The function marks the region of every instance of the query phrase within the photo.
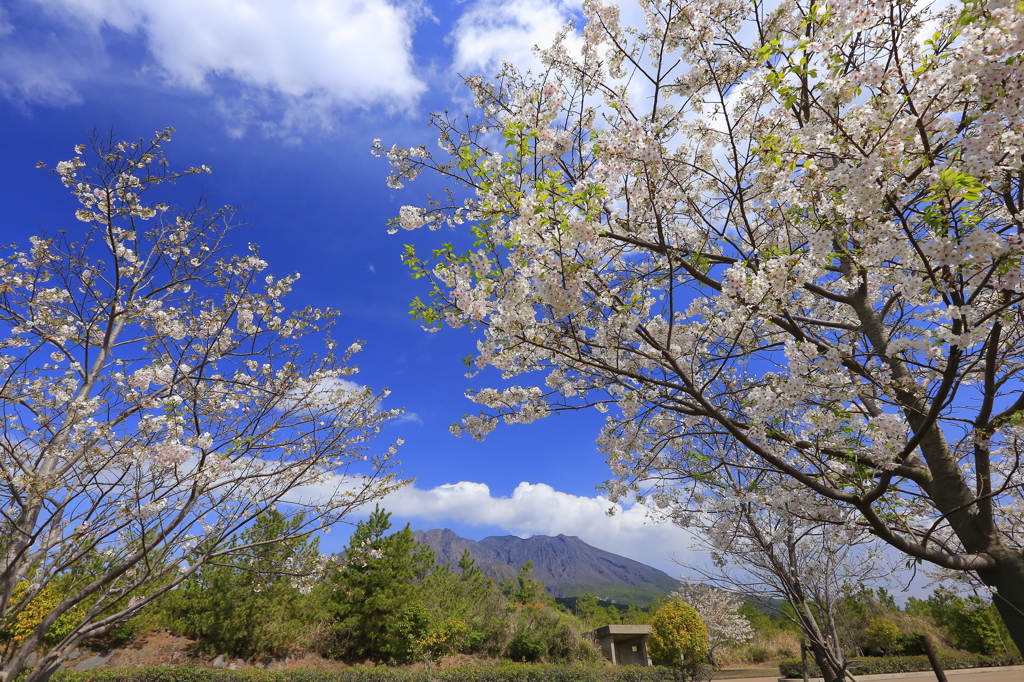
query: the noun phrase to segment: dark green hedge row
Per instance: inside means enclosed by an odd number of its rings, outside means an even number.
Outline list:
[[[923,671],[928,671],[932,669],[927,656],[889,656],[887,657],[866,657],[854,659],[855,663],[850,668],[855,675],[863,675]],[[939,661],[944,670],[1020,665],[1024,662],[1020,656],[1014,655],[946,654],[939,654]],[[800,659],[793,658],[780,661],[779,666],[781,676],[789,678],[802,678],[802,665]],[[817,665],[808,659],[808,677],[821,677],[821,672]]]
[[[84,672],[59,671],[51,678],[52,682],[428,682],[432,680],[436,682],[686,682],[688,676],[670,668],[629,666],[617,667],[595,667],[525,664],[507,664],[491,667],[434,670],[432,675],[424,670],[413,671],[386,667],[360,667],[331,671],[300,670],[288,671],[244,670],[234,671],[184,667],[159,667],[129,670],[104,670]]]

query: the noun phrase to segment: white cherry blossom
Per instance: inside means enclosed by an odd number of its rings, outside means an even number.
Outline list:
[[[453,430],[481,438],[503,421],[531,421],[561,410],[594,407],[608,416],[598,442],[615,476],[610,493],[669,494],[679,519],[720,494],[715,482],[730,469],[778,474],[777,496],[796,496],[805,516],[849,529],[848,518],[913,559],[975,574],[990,587],[1018,646],[1024,647],[1024,528],[1021,524],[1024,403],[1024,283],[1024,7],[1018,2],[987,0],[939,7],[902,0],[796,0],[773,5],[735,0],[644,0],[642,27],[624,26],[615,4],[585,0],[581,50],[571,54],[566,39],[539,53],[542,69],[526,74],[507,64],[495,79],[468,78],[478,109],[471,117],[435,115],[439,150],[373,147],[393,165],[388,184],[397,188],[428,170],[453,183],[449,193],[417,208],[403,208],[404,227],[470,224],[472,241],[405,249],[406,264],[434,287],[413,309],[427,328],[468,326],[479,334],[476,369],[495,368],[515,387],[469,393],[485,409]]]
[[[17,584],[60,585],[62,600],[24,641],[7,645],[0,660],[0,677],[15,678],[54,621],[84,603],[90,604],[61,642],[42,653],[26,680],[44,682],[82,640],[104,634],[217,556],[238,548],[231,543],[257,515],[271,508],[305,515],[284,540],[329,527],[349,511],[401,485],[390,471],[395,445],[369,456],[366,444],[397,411],[379,409],[380,396],[370,390],[325,392],[319,389],[357,371],[348,363],[358,344],[339,358],[328,348],[319,355],[301,353],[298,343],[313,344],[334,317],[333,311],[308,309],[287,313],[283,301],[298,275],[275,278],[262,274],[267,265],[254,249],[237,256],[227,246],[232,211],[201,205],[185,212],[149,202],[146,193],[165,194],[163,183],[209,170],[203,167],[177,173],[166,167],[160,147],[171,138],[169,129],[148,142],[98,141],[92,154],[76,147],[74,159],[58,163],[53,171],[81,203],[80,223],[57,235],[32,237],[28,251],[9,249],[0,256],[0,412],[4,426],[0,440],[0,630],[26,608],[33,593],[14,599]],[[291,490],[317,484],[323,495],[296,510]]]

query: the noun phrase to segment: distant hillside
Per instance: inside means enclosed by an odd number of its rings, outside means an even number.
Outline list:
[[[661,571],[628,558],[598,549],[573,536],[536,536],[526,539],[510,536],[491,536],[478,542],[461,537],[449,529],[414,532],[417,541],[430,546],[434,551],[437,562],[456,565],[464,549],[468,551],[485,574],[498,581],[513,578],[524,563],[533,561],[535,578],[543,583],[554,597],[571,597],[591,593],[605,600],[644,605],[656,598],[665,596],[679,585],[679,581]]]

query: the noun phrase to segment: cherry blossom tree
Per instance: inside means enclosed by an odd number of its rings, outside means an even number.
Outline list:
[[[709,633],[716,630],[743,633],[743,629],[734,613],[738,603],[729,608],[728,592],[716,591],[711,585],[740,594],[760,596],[783,603],[786,607],[779,612],[799,628],[826,682],[840,682],[851,675],[847,668],[852,648],[840,635],[838,626],[843,598],[861,590],[864,585],[880,584],[895,572],[891,560],[881,549],[880,544],[857,521],[854,510],[835,504],[825,508],[797,490],[786,494],[783,478],[778,474],[732,468],[719,477],[717,495],[696,494],[700,507],[675,516],[675,522],[694,531],[695,548],[708,553],[710,565],[685,566],[690,572],[701,576],[707,583],[685,584],[681,589],[708,624]]]
[[[709,583],[684,579],[680,588],[670,594],[670,598],[682,600],[694,608],[707,628],[708,634],[707,646],[709,659],[712,665],[717,666],[715,652],[731,644],[745,644],[753,637],[753,630],[748,619],[737,612],[745,602],[742,593],[730,591]]]
[[[1024,203],[1024,7],[1008,0],[975,0],[944,6],[900,0],[786,0],[770,6],[758,0],[644,0],[639,28],[623,25],[617,5],[585,0],[580,52],[570,52],[566,35],[539,55],[542,66],[535,74],[506,67],[495,80],[469,79],[479,110],[470,118],[435,116],[441,150],[374,146],[392,162],[394,188],[425,170],[446,177],[452,191],[427,203],[403,208],[394,229],[469,225],[472,233],[425,254],[409,246],[404,257],[417,276],[432,282],[432,296],[413,305],[426,326],[469,326],[480,331],[476,367],[494,367],[519,384],[477,390],[471,397],[485,409],[455,428],[481,438],[500,421],[529,422],[560,410],[596,407],[609,415],[598,441],[615,475],[608,487],[614,498],[634,489],[658,504],[687,508],[686,495],[729,468],[780,474],[781,494],[799,490],[825,514],[836,505],[909,559],[976,574],[988,587],[1018,646],[1024,646],[1024,562],[1020,463],[1024,445],[1022,236]]]
[[[3,676],[12,680],[59,620],[65,636],[45,647],[26,682],[46,680],[80,641],[108,632],[208,562],[224,562],[256,548],[237,539],[260,513],[275,508],[298,522],[287,524],[286,537],[264,538],[259,545],[291,540],[328,528],[353,509],[401,484],[390,470],[394,446],[370,455],[365,445],[396,412],[378,409],[381,396],[345,378],[357,371],[349,362],[359,343],[339,353],[324,333],[336,313],[309,308],[288,314],[282,301],[299,276],[270,276],[255,248],[234,256],[225,242],[232,225],[232,209],[213,210],[203,203],[182,211],[148,199],[158,187],[166,197],[167,183],[210,170],[171,171],[159,147],[170,139],[170,128],[148,142],[98,141],[88,153],[83,145],[52,171],[80,202],[76,222],[55,234],[32,237],[29,250],[10,249],[0,260],[0,406],[4,425],[0,442],[0,558],[0,629],[16,621],[40,594],[61,595],[36,627],[7,647],[2,663]],[[278,566],[301,581],[316,566]],[[326,345],[320,355],[301,352],[322,337]]]

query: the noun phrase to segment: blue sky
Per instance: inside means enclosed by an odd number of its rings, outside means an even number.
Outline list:
[[[415,528],[448,527],[476,540],[490,534],[567,534],[677,574],[669,555],[687,556],[687,536],[682,530],[647,523],[642,509],[628,507],[609,519],[604,513],[609,505],[595,488],[610,475],[593,442],[602,419],[596,413],[559,415],[528,426],[501,427],[483,443],[452,437],[446,427],[474,408],[463,392],[498,380],[491,374],[465,379],[462,358],[471,353],[476,339],[466,330],[425,333],[406,313],[412,297],[426,293],[398,260],[403,244],[411,240],[426,248],[454,235],[441,233],[387,235],[386,221],[439,186],[425,178],[397,191],[386,188],[387,163],[369,155],[372,138],[399,144],[434,144],[426,122],[432,110],[466,111],[471,104],[457,74],[493,73],[502,59],[529,64],[533,44],[546,44],[561,25],[579,12],[574,0],[118,0],[0,0],[0,210],[4,211],[0,243],[25,243],[34,232],[74,228],[74,201],[55,178],[34,168],[39,160],[53,166],[97,130],[135,139],[171,125],[178,130],[165,152],[176,168],[206,163],[215,173],[184,189],[193,196],[204,190],[214,204],[242,205],[247,226],[233,233],[238,249],[255,242],[274,273],[302,272],[290,304],[336,307],[343,315],[333,334],[340,343],[362,339],[359,382],[393,391],[387,405],[407,408],[406,419],[389,428],[388,438],[404,437],[402,470],[417,482],[383,503]],[[341,548],[348,531],[340,528],[323,543],[328,550]]]

